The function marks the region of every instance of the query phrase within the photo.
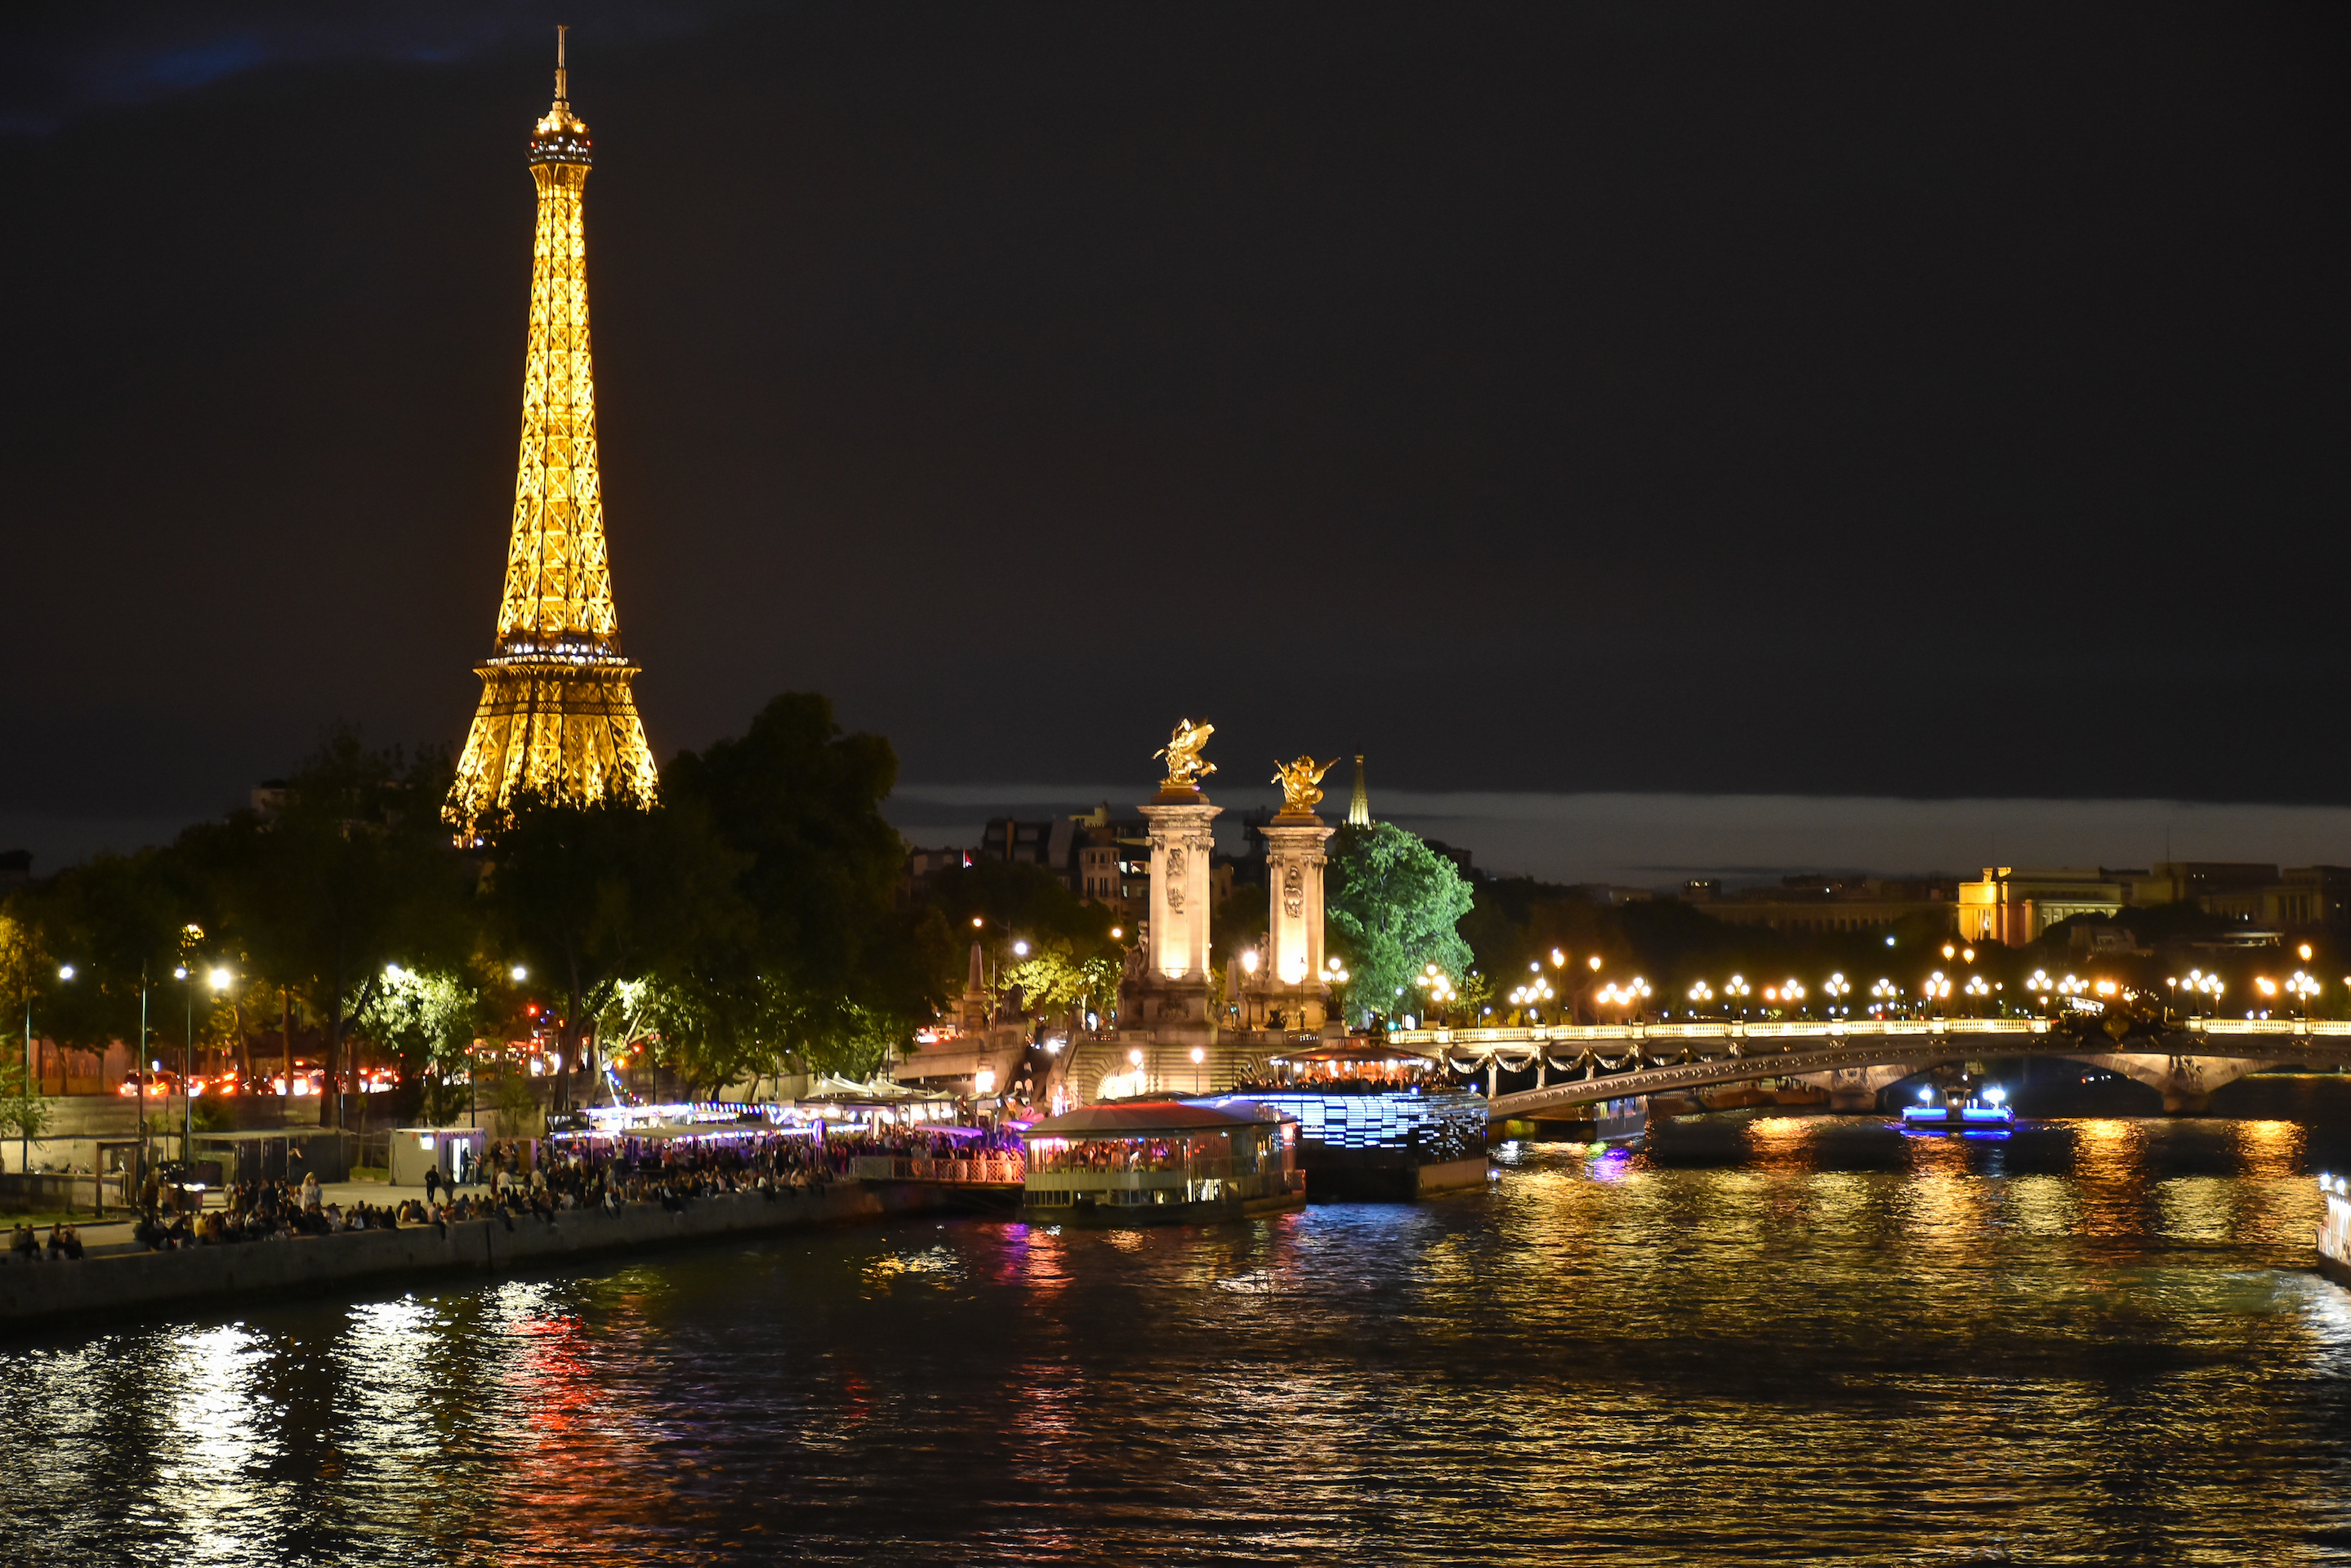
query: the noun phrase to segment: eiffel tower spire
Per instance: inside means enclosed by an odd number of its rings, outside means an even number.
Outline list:
[[[622,653],[606,548],[597,453],[584,245],[583,192],[591,160],[589,129],[571,110],[560,28],[555,99],[532,133],[528,162],[538,192],[522,429],[508,557],[492,655],[475,670],[485,685],[444,816],[473,837],[509,809],[518,793],[577,803],[612,798],[648,807],[654,798],[655,767],[630,689],[637,669]]]
[[[1345,820],[1350,826],[1368,826],[1373,822],[1370,814],[1363,753],[1356,753],[1354,759],[1355,766],[1353,793]]]

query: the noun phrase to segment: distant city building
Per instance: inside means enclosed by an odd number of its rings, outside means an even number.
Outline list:
[[[1952,918],[1958,885],[1957,880],[1872,878],[1813,875],[1785,876],[1779,886],[1745,888],[1726,896],[1714,879],[1698,879],[1684,884],[1684,900],[1703,905],[1709,917],[1729,923],[1802,932],[1860,932],[1888,929],[1904,920],[1923,915],[1948,925]]]
[[[2125,908],[2134,879],[2145,874],[2096,867],[2067,867],[2025,870],[2010,867],[1985,867],[1980,879],[1959,884],[1958,928],[1962,940],[2019,947],[2037,940],[2046,929],[2085,913],[2110,917]]]
[[[911,847],[908,851],[906,872],[910,879],[918,880],[942,869],[964,867],[972,863],[969,851],[958,846],[937,848]]]
[[[2023,945],[2065,919],[2092,913],[2111,919],[2126,909],[2187,905],[2246,929],[2205,940],[2233,947],[2276,942],[2284,929],[2340,922],[2351,908],[2351,868],[2323,866],[2281,868],[2272,863],[2164,862],[2145,869],[2096,867],[2036,870],[1986,867],[1980,880],[1960,884],[1959,933],[1967,940]]]
[[[1081,898],[1106,906],[1123,915],[1138,915],[1146,908],[1150,855],[1147,825],[1141,817],[1126,820],[1113,819],[1105,802],[1092,812],[1070,817],[1038,820],[995,818],[987,822],[978,853],[984,857],[1040,866]]]

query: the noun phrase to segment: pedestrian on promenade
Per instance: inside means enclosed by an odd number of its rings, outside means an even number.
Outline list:
[[[306,1213],[317,1213],[320,1211],[322,1204],[321,1193],[315,1171],[307,1171],[301,1188],[302,1208]]]
[[[440,1175],[437,1166],[429,1167],[424,1176],[423,1183],[428,1205],[434,1201],[440,1183]]]

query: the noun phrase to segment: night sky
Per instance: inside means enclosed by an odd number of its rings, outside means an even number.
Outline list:
[[[657,756],[736,732],[778,690],[825,691],[849,725],[887,733],[917,783],[1146,781],[1176,716],[1213,719],[1226,777],[1255,784],[1276,754],[1374,753],[1383,782],[1420,791],[1703,791],[2351,802],[2345,726],[2351,107],[2340,6],[1558,5],[1520,7],[1331,5],[77,5],[0,23],[0,506],[8,542],[0,819],[183,819],[225,809],[343,720],[381,742],[457,743],[488,651],[509,517],[533,209],[525,138],[549,99],[553,21],[572,23],[572,100],[597,140],[587,208],[603,466],[620,617]]]

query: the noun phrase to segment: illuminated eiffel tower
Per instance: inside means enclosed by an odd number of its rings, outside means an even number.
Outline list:
[[[495,825],[520,794],[576,804],[612,798],[650,806],[657,774],[630,687],[637,670],[622,653],[607,556],[597,454],[584,246],[583,192],[590,164],[590,133],[569,107],[560,28],[554,103],[532,132],[528,162],[538,192],[522,429],[510,545],[493,653],[477,670],[485,686],[444,815],[471,839]]]

